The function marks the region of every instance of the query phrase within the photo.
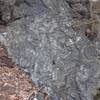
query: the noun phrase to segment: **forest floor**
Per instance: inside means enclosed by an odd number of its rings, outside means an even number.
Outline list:
[[[36,86],[32,83],[30,78],[20,69],[19,68],[18,66],[14,65],[14,64],[11,59],[10,57],[9,59],[5,46],[0,44],[0,100],[30,100],[28,99],[33,92],[36,88]]]

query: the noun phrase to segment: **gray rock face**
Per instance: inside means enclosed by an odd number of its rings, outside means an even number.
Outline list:
[[[23,70],[27,72],[31,77],[33,81],[34,82],[39,85],[46,84],[44,85],[48,87],[48,92],[51,98],[51,100],[92,100],[92,97],[91,90],[99,78],[100,73],[99,54],[99,47],[100,49],[99,42],[99,38],[93,42],[92,42],[86,38],[84,34],[80,34],[84,32],[84,28],[77,29],[75,30],[71,27],[71,23],[70,22],[74,21],[73,17],[70,10],[71,9],[67,2],[68,0],[22,0],[18,1],[16,0],[14,4],[13,15],[16,20],[15,20],[8,25],[7,29],[6,40],[5,45],[7,46],[9,54],[17,64],[21,66]],[[85,6],[85,10],[81,3],[80,2],[79,6],[82,6],[84,11],[87,11]],[[75,1],[79,2],[82,0],[77,0]]]

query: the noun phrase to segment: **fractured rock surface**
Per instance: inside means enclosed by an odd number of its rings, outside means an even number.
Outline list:
[[[34,82],[39,85],[45,84],[48,88],[48,94],[50,95],[51,99],[52,100],[93,100],[93,97],[91,92],[93,87],[94,88],[96,84],[99,84],[100,70],[100,43],[100,39],[99,35],[92,41],[88,38],[85,35],[85,30],[86,26],[74,27],[72,27],[73,22],[77,23],[75,22],[80,21],[89,20],[90,16],[89,5],[89,1],[87,0],[14,0],[14,4],[7,3],[8,7],[10,6],[14,10],[8,15],[10,15],[9,20],[7,16],[1,18],[3,23],[4,21],[7,25],[6,35],[2,33],[1,37],[4,36],[2,40],[6,46],[9,54],[13,59],[13,61],[17,64],[26,72],[30,75],[33,81]]]

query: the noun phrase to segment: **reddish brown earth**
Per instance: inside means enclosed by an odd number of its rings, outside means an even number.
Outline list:
[[[33,92],[37,90],[36,86],[33,84],[32,83],[30,78],[21,70],[20,69],[20,68],[13,63],[12,62],[11,58],[8,57],[7,51],[4,45],[0,44],[0,100],[29,100],[29,99]]]

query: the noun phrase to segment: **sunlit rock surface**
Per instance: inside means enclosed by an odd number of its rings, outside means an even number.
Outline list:
[[[14,6],[13,12],[14,20],[10,22],[10,23],[7,28],[7,33],[5,36],[5,42],[4,42],[7,47],[9,54],[18,65],[26,72],[30,75],[32,79],[36,84],[40,85],[45,84],[48,88],[48,92],[51,98],[51,100],[93,100],[93,95],[91,91],[99,81],[100,73],[100,38],[98,37],[92,41],[89,40],[85,35],[85,27],[83,26],[76,28],[71,27],[73,21],[90,18],[89,17],[88,13],[87,15],[88,9],[89,10],[87,5],[84,6],[85,2],[87,2],[87,0],[48,0],[15,0],[14,3],[13,8]],[[81,8],[81,11],[78,13],[72,10],[75,8]],[[74,1],[75,5],[73,4],[72,8],[71,9],[69,3]],[[7,21],[5,17],[4,19],[6,21]],[[8,5],[12,6],[11,4]]]

